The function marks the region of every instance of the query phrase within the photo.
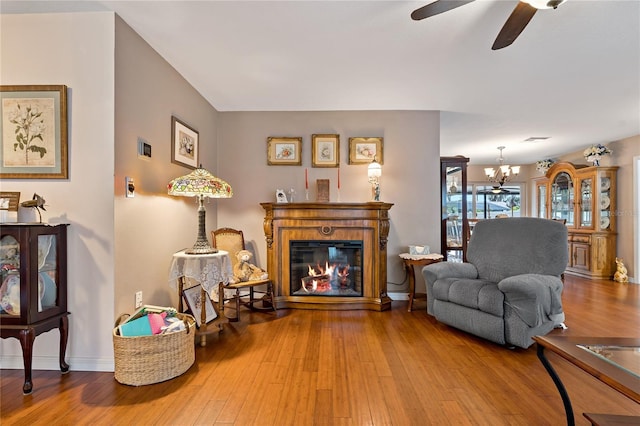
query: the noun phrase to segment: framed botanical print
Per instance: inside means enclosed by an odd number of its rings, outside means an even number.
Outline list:
[[[195,130],[184,123],[174,116],[172,116],[172,155],[171,162],[194,169],[198,167],[199,163],[199,133]]]
[[[301,165],[302,163],[301,151],[302,147],[302,137],[268,137],[267,142],[267,165]]]
[[[375,159],[379,164],[383,164],[383,137],[353,137],[349,139],[349,164],[369,164]]]
[[[312,167],[339,167],[339,135],[335,134],[312,134]]]
[[[1,137],[0,162],[0,179],[68,179],[67,98],[67,87],[63,85],[33,85],[15,86],[1,85],[0,90]]]

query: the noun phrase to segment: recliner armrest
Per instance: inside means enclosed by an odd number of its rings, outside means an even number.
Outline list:
[[[424,266],[422,270],[423,277],[424,277],[427,284],[432,284],[439,279],[448,278],[464,278],[473,279],[478,277],[478,273],[476,268],[473,264],[469,263],[440,262]]]
[[[478,273],[476,268],[473,264],[465,263],[440,262],[424,266],[422,272],[425,281],[427,296],[427,313],[433,315],[434,296],[433,291],[434,284],[438,279],[453,278],[463,278],[474,279],[478,277]]]
[[[549,275],[533,274],[523,274],[506,278],[498,283],[498,289],[505,294],[505,303],[511,307],[519,318],[531,327],[537,326],[553,317],[554,319],[563,313],[561,295],[563,287],[562,280],[558,277]]]

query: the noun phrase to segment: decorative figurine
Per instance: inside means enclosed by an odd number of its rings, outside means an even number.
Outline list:
[[[37,210],[39,217],[39,222],[42,223],[42,219],[40,209],[44,210],[42,211],[46,211],[46,210],[44,206],[46,201],[45,202],[44,198],[35,193],[34,194],[32,200],[22,202],[20,205],[23,207],[28,208],[34,208]]]
[[[617,268],[617,269],[614,275],[614,281],[622,283],[628,283],[629,281],[628,276],[628,272],[623,262],[623,259],[620,259],[616,257],[615,260]]]

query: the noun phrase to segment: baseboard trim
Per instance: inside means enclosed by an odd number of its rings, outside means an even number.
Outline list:
[[[86,371],[109,372],[115,372],[114,359],[72,358],[68,358],[67,361],[71,371]],[[32,370],[60,370],[59,359],[57,356],[34,356],[32,360]],[[24,365],[22,356],[13,356],[4,356],[0,357],[0,363],[3,369],[24,369]]]
[[[395,301],[405,301],[409,299],[409,295],[408,293],[400,292],[388,292],[387,294],[389,298]]]

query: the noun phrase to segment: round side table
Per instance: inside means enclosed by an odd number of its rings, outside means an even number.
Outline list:
[[[412,311],[413,300],[426,300],[427,296],[426,293],[415,293],[415,267],[417,266],[421,268],[430,264],[440,262],[443,260],[443,256],[439,254],[417,255],[412,255],[408,253],[403,253],[399,255],[403,262],[408,277],[409,287],[409,295],[408,312]]]

